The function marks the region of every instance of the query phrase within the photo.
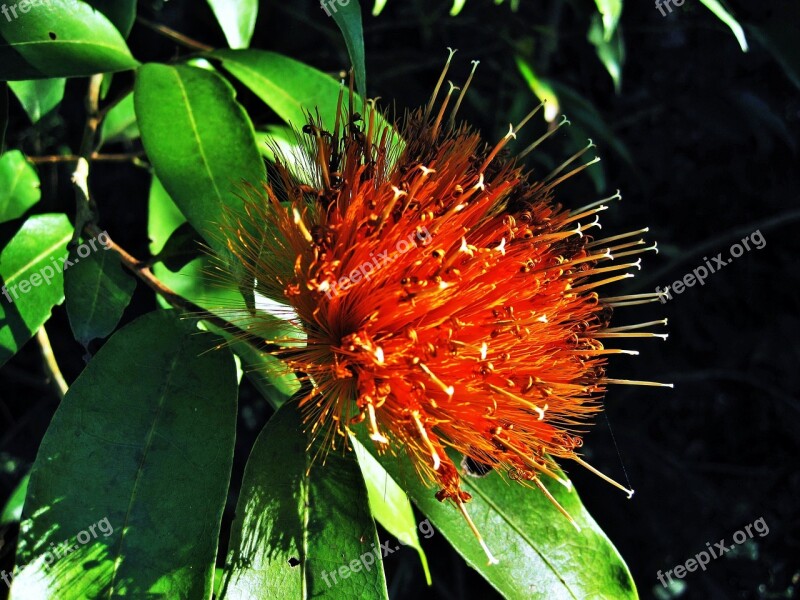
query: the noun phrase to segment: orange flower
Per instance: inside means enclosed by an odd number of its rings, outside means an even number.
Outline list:
[[[492,147],[484,146],[478,134],[455,122],[455,111],[443,121],[453,88],[438,111],[433,109],[444,74],[428,105],[407,118],[400,132],[404,147],[392,144],[374,109],[364,118],[340,116],[332,133],[313,118],[300,135],[309,155],[299,182],[288,170],[298,165],[279,159],[276,178],[246,202],[249,219],[237,223],[229,244],[262,295],[292,307],[302,337],[272,341],[291,347],[278,353],[292,368],[308,377],[310,391],[300,401],[312,430],[323,435],[328,449],[356,423],[365,420],[373,441],[383,450],[405,450],[423,480],[440,488],[436,498],[453,501],[481,540],[463,505],[471,496],[460,487],[460,474],[444,449],[449,446],[466,456],[466,469],[479,472],[494,468],[509,471],[514,479],[533,483],[558,506],[539,478],[546,475],[570,486],[556,471],[556,459],[571,459],[597,472],[579,457],[580,431],[590,422],[609,383],[641,383],[606,378],[607,355],[635,352],[605,348],[601,339],[655,334],[626,333],[637,326],[609,329],[613,307],[658,300],[657,294],[601,299],[599,287],[630,276],[639,263],[616,260],[654,249],[637,237],[646,229],[603,239],[593,239],[604,200],[571,212],[552,202],[555,186],[592,163],[568,169],[592,144],[539,181],[499,153],[525,122]]]

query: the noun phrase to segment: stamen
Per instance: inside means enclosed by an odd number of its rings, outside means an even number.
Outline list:
[[[451,61],[457,50],[448,47],[449,55],[443,70],[436,85],[433,93],[425,111],[425,116],[426,122],[430,115],[437,96],[438,96],[439,91],[449,69]]]
[[[449,122],[450,127],[454,127],[456,115],[464,98],[478,66],[481,61],[475,60],[471,61],[473,66],[470,74],[464,86],[461,91],[450,117]]]
[[[367,405],[370,422],[370,427],[372,431],[370,439],[378,443],[384,444],[388,444],[389,440],[384,436],[380,432],[377,425],[377,421],[374,407],[371,401]]]
[[[650,251],[654,251],[658,253],[657,243],[654,243],[652,246],[645,248],[634,250],[629,251],[615,254],[615,257],[621,257],[630,256]]]
[[[431,131],[431,138],[435,139],[438,133],[439,127],[445,111],[448,104],[452,96],[453,91],[458,88],[454,86],[452,82],[448,82],[450,87],[450,88],[437,116],[436,120],[433,125]]]
[[[548,405],[543,409],[528,400],[521,397],[493,384],[487,384],[487,387],[492,390],[518,402],[523,405],[537,412],[539,421],[543,420],[545,416],[545,411],[548,407]]]
[[[420,362],[419,366],[432,380],[438,386],[451,398],[454,394],[454,386],[448,386],[437,377],[425,364]]]
[[[620,333],[608,332],[597,332],[590,335],[590,337],[598,339],[609,338],[647,338],[656,337],[665,340],[668,338],[669,334],[658,334],[649,332],[645,333],[619,332]]]
[[[634,300],[643,299],[652,299],[657,300],[661,298],[666,296],[666,293],[647,293],[627,295],[612,297],[607,297],[602,299],[602,301],[607,303],[614,302]]]
[[[539,145],[552,135],[565,124],[571,124],[569,120],[562,114],[562,121],[557,125],[539,138],[531,144],[518,155],[518,159],[522,159],[529,153],[535,149]]]
[[[422,422],[419,417],[419,413],[415,410],[412,414],[412,417],[423,440],[429,451],[433,461],[433,470],[438,471],[441,464],[441,460],[435,447],[429,438],[426,430]]]
[[[674,388],[674,384],[672,383],[667,384],[658,382],[643,381],[635,380],[618,379],[608,378],[601,378],[598,382],[609,384],[632,385],[636,385],[654,387],[665,387]]]
[[[587,163],[576,168],[566,174],[551,182],[546,185],[543,189],[548,190],[552,189],[564,181],[570,178],[596,163],[600,162],[600,157],[598,156],[593,159]]]
[[[608,483],[619,489],[627,494],[629,500],[634,496],[634,490],[626,488],[617,482],[595,468],[580,457],[580,456],[576,455],[570,458]]]
[[[499,562],[492,554],[480,534],[473,522],[467,511],[464,503],[459,496],[453,499],[462,515],[464,517],[473,533],[487,556],[489,561],[488,565],[498,564]]]
[[[626,274],[609,278],[595,282],[572,288],[569,291],[573,293],[578,293],[604,285],[620,280],[632,277],[634,277],[634,273],[626,273]]]
[[[576,529],[578,531],[582,531],[579,525],[555,498],[538,478],[534,476],[533,480],[536,485],[544,494],[547,498],[567,519]]]
[[[313,238],[308,230],[302,220],[301,215],[297,208],[293,208],[293,216],[294,222],[298,227],[306,241],[310,243],[313,243]]]
[[[653,325],[659,325],[668,326],[668,320],[667,318],[659,320],[653,321],[632,325],[616,327],[612,328],[608,328],[602,331],[604,331],[609,333],[614,332],[619,332],[632,330],[639,329]]]
[[[614,195],[604,199],[602,199],[572,211],[571,214],[576,214],[603,204],[609,202],[616,200],[621,201],[622,197],[619,189]]]
[[[591,247],[602,246],[606,246],[610,242],[616,241],[618,240],[648,232],[650,227],[647,227],[642,229],[606,238],[592,241],[586,245],[587,248]]]
[[[553,170],[550,174],[545,177],[544,182],[546,183],[548,182],[561,172],[568,166],[592,148],[597,148],[590,138],[589,143],[586,147],[572,155],[570,158],[563,162],[560,166]]]

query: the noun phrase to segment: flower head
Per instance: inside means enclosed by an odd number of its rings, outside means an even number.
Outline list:
[[[649,249],[636,231],[603,239],[592,238],[600,228],[598,214],[608,207],[602,201],[572,212],[553,201],[557,184],[591,164],[577,161],[592,144],[542,179],[531,176],[502,152],[524,121],[495,145],[485,145],[478,134],[454,120],[461,93],[450,116],[444,119],[454,91],[453,87],[435,111],[436,91],[427,107],[407,116],[396,143],[374,109],[363,116],[342,110],[332,133],[312,118],[301,134],[307,157],[300,169],[279,159],[273,181],[247,201],[248,222],[238,221],[229,245],[255,283],[259,294],[291,306],[304,341],[274,340],[287,348],[278,354],[313,384],[301,401],[311,430],[324,436],[328,448],[362,420],[380,449],[407,453],[423,480],[438,487],[437,498],[454,502],[477,533],[463,505],[471,496],[461,488],[461,475],[445,449],[453,448],[465,456],[468,473],[492,468],[510,472],[513,479],[535,485],[558,506],[540,480],[543,475],[569,485],[557,472],[556,460],[571,458],[590,468],[578,455],[582,432],[596,412],[608,384],[623,382],[605,377],[608,354],[634,352],[604,348],[603,339],[630,335],[627,328],[608,328],[614,306],[658,300],[658,295],[604,299],[598,293],[601,286],[630,276],[640,263],[626,258]]]

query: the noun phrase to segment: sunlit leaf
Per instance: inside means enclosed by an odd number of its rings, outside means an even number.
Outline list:
[[[549,480],[543,483],[581,527],[580,532],[555,508],[540,490],[506,479],[495,471],[482,478],[466,477],[462,478],[463,489],[473,496],[466,507],[498,564],[489,565],[486,555],[458,510],[450,502],[439,502],[435,497],[434,490],[422,484],[408,457],[403,452],[397,458],[387,453],[379,457],[364,425],[357,426],[359,439],[435,526],[472,567],[509,600],[527,600],[535,598],[612,598],[619,600],[637,598],[634,582],[619,553],[583,506],[577,493]],[[450,457],[459,462],[459,457],[454,454]]]
[[[312,456],[296,402],[289,402],[276,412],[259,436],[247,464],[231,535],[230,550],[226,562],[222,598],[232,600],[258,598],[303,599],[307,598],[336,599],[342,598],[371,600],[388,598],[381,561],[375,555],[380,549],[374,523],[369,511],[366,487],[354,456],[330,451],[323,466],[321,459],[311,465]]]
[[[732,30],[743,52],[748,52],[748,45],[743,28],[738,22],[718,0],[700,0],[702,4],[706,6],[716,16]]]
[[[617,27],[621,14],[623,6],[622,0],[595,0],[597,7],[602,19],[604,38],[607,42],[611,41],[613,35]]]
[[[24,81],[9,81],[9,87],[20,102],[28,115],[32,123],[38,122],[41,118],[60,104],[64,95],[66,79],[60,78],[56,79],[47,79]]]
[[[218,227],[227,219],[226,209],[235,211],[241,207],[240,193],[243,183],[258,185],[265,179],[264,164],[256,146],[254,129],[245,111],[235,100],[233,87],[216,73],[194,67],[147,64],[139,70],[134,92],[135,108],[144,147],[159,179],[186,218],[214,249],[226,253],[225,244],[218,233]]]
[[[0,300],[0,366],[15,354],[49,318],[53,307],[63,301],[63,275],[61,271],[61,260],[67,257],[66,247],[72,236],[73,228],[66,216],[62,214],[43,214],[29,218],[0,254],[0,278],[2,285]]]
[[[237,389],[233,359],[228,351],[216,348],[220,338],[198,331],[191,320],[182,319],[172,311],[159,311],[144,315],[112,336],[71,386],[42,440],[31,474],[24,510],[16,564],[25,567],[14,577],[10,599],[51,598],[74,600],[89,598],[210,598],[221,518],[228,490],[234,446]],[[74,547],[72,552],[57,552],[63,545]]]
[[[0,18],[0,79],[13,80],[46,79],[58,77],[88,76],[97,73],[134,69],[139,63],[132,57],[121,34],[105,15],[86,3],[78,0],[63,0],[35,6],[28,4],[29,12],[16,19]],[[21,2],[15,6],[20,10]]]
[[[534,94],[540,101],[545,102],[544,113],[546,121],[551,122],[560,114],[560,108],[559,99],[549,81],[536,75],[528,61],[517,55],[516,60],[517,66],[520,72]]]
[[[40,183],[37,173],[21,152],[14,150],[0,155],[0,223],[18,218],[39,201],[41,196]]]
[[[230,47],[236,49],[248,47],[253,35],[258,14],[259,5],[258,0],[207,0],[211,7],[224,33]]]

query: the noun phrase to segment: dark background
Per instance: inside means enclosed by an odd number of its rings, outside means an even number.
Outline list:
[[[674,390],[613,385],[606,398],[606,411],[586,440],[585,452],[594,466],[637,489],[633,501],[590,474],[565,464],[584,502],[628,562],[643,598],[792,598],[800,581],[800,542],[798,448],[800,371],[798,285],[800,172],[797,146],[800,139],[800,15],[796,1],[732,1],[728,4],[745,27],[751,51],[743,54],[730,30],[696,0],[690,0],[664,18],[650,1],[626,1],[621,24],[627,56],[619,95],[585,35],[595,6],[589,1],[522,0],[518,11],[486,0],[469,0],[461,16],[449,17],[449,2],[390,0],[380,18],[371,17],[365,2],[365,33],[369,93],[401,111],[426,103],[450,46],[459,49],[450,75],[457,84],[466,78],[472,58],[482,61],[460,115],[495,141],[537,103],[518,71],[513,58],[519,53],[561,90],[562,108],[574,123],[529,159],[535,175],[546,173],[592,137],[603,159],[593,178],[582,176],[559,188],[558,199],[572,208],[622,189],[623,201],[603,214],[604,233],[611,235],[648,225],[661,253],[646,256],[643,270],[632,283],[613,294],[648,292],[671,283],[758,229],[767,247],[751,251],[670,302],[620,310],[614,323],[620,325],[669,317],[669,341],[633,340],[641,355],[611,361],[611,377],[675,382]],[[58,400],[42,371],[40,354],[34,341],[0,371],[0,500],[7,496],[31,464]],[[334,74],[349,65],[337,27],[313,2],[264,1],[252,46],[279,51]],[[437,534],[425,542],[435,584],[427,589],[415,554],[408,549],[392,555],[385,563],[392,598],[490,598],[498,596]],[[145,257],[147,173],[129,166],[101,165],[94,170],[94,194],[101,199],[102,224],[123,247]],[[8,143],[30,154],[55,153],[57,140],[67,139],[74,150],[81,136],[83,81],[70,81],[62,109],[31,129],[14,100]],[[206,3],[178,1],[165,5],[143,1],[140,13],[212,45],[225,45]],[[770,531],[686,577],[681,586],[663,590],[655,577],[704,549],[763,516]],[[251,444],[271,412],[253,390],[244,387],[234,490]],[[68,382],[83,369],[83,349],[73,341],[62,306],[47,329]],[[44,191],[41,211],[72,209],[67,167],[39,167]],[[129,42],[138,59],[164,60],[179,51],[175,45],[137,23]],[[239,92],[259,128],[278,120],[244,89]],[[153,297],[140,286],[122,323],[154,308]],[[0,568],[10,568],[17,530],[0,530]],[[543,133],[539,121],[520,136],[520,144]],[[780,42],[779,56],[761,45]]]

